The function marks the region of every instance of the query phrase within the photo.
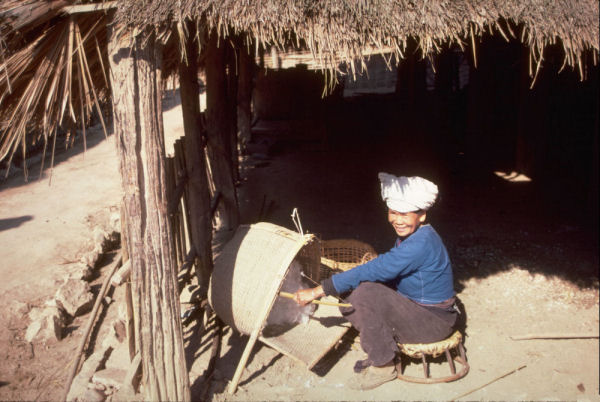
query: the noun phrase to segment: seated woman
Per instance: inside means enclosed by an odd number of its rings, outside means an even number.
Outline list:
[[[351,291],[346,300],[353,306],[340,309],[342,313],[360,333],[361,346],[368,356],[366,360],[357,362],[355,369],[359,373],[348,382],[352,388],[365,390],[374,388],[397,377],[395,358],[398,348],[397,343],[429,343],[442,340],[452,334],[457,317],[451,262],[442,240],[432,226],[425,224],[426,212],[435,202],[438,192],[437,186],[428,180],[418,177],[398,177],[385,173],[379,173],[382,197],[388,208],[388,219],[398,236],[392,249],[368,262],[324,280],[315,288],[298,290],[295,294],[295,301],[302,306],[324,295],[345,295]]]

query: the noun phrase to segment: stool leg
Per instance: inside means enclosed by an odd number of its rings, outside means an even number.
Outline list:
[[[456,370],[453,358],[452,358],[449,347],[448,349],[445,350],[445,354],[448,362],[450,366],[451,373],[452,375],[456,374]]]
[[[402,375],[404,371],[404,366],[403,362],[402,353],[399,353],[396,359],[396,369],[399,375]]]
[[[462,360],[466,363],[467,361],[463,344],[461,341],[458,345],[459,350]]]
[[[422,357],[423,368],[424,372],[424,376],[425,378],[429,378],[429,368],[428,363],[425,356],[425,353],[422,353],[421,357]]]

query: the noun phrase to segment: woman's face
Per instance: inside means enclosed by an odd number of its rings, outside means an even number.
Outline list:
[[[402,213],[388,208],[388,220],[394,229],[397,234],[401,238],[406,238],[417,230],[421,223],[425,222],[426,215],[425,211],[413,212]]]

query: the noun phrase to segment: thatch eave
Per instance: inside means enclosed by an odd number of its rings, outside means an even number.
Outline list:
[[[404,55],[408,41],[415,41],[423,57],[439,52],[445,46],[456,43],[463,48],[468,43],[475,51],[483,34],[501,35],[507,39],[516,38],[529,47],[533,63],[532,74],[539,70],[545,47],[558,43],[564,48],[564,64],[578,69],[583,79],[589,56],[595,64],[599,50],[598,28],[599,24],[598,2],[594,0],[504,0],[455,0],[451,1],[403,0],[273,0],[251,1],[226,0],[125,0],[90,2],[75,0],[4,0],[0,5],[0,122],[4,123],[0,137],[0,160],[15,152],[19,144],[25,144],[25,133],[32,122],[39,126],[38,135],[47,140],[67,117],[80,123],[89,117],[92,105],[97,103],[102,92],[108,93],[108,83],[106,79],[106,24],[115,23],[130,28],[129,32],[139,35],[159,33],[162,38],[171,38],[166,51],[180,58],[174,39],[181,37],[185,21],[192,20],[204,25],[205,31],[216,31],[220,36],[244,35],[249,45],[286,49],[291,45],[304,47],[311,51],[314,59],[325,70],[336,71],[341,63],[347,63],[351,72],[374,50],[400,60]],[[108,10],[115,11],[109,23],[107,16]]]
[[[304,0],[247,2],[230,0],[218,1],[183,1],[175,3],[164,0],[146,0],[147,7],[140,7],[140,1],[120,1],[116,19],[122,23],[137,27],[153,27],[170,20],[196,19],[202,16],[211,29],[215,29],[222,35],[244,32],[255,38],[259,43],[283,46],[288,32],[294,32],[295,36],[304,41],[316,56],[325,55],[325,60],[333,61],[346,52],[345,62],[349,62],[361,56],[359,49],[372,46],[401,48],[409,36],[419,38],[419,44],[424,54],[435,53],[440,43],[449,39],[455,42],[470,41],[469,36],[478,36],[484,32],[496,30],[504,36],[511,36],[510,31],[518,26],[525,26],[527,31],[517,35],[539,56],[544,46],[561,39],[570,65],[575,66],[584,51],[598,52],[598,3],[591,0],[573,1],[562,0],[551,2],[540,0],[475,1],[469,0],[441,1],[350,1],[326,0],[317,2]],[[513,26],[501,26],[500,20]],[[335,68],[329,64],[326,68]]]

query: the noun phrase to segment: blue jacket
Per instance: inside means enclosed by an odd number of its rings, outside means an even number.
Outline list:
[[[387,252],[366,263],[344,272],[336,274],[322,282],[325,293],[330,294],[335,293],[340,294],[356,288],[361,282],[381,282],[396,289],[401,294],[418,303],[425,304],[438,304],[454,296],[453,277],[451,263],[446,249],[439,235],[430,225],[421,225],[417,230],[398,245]]]

